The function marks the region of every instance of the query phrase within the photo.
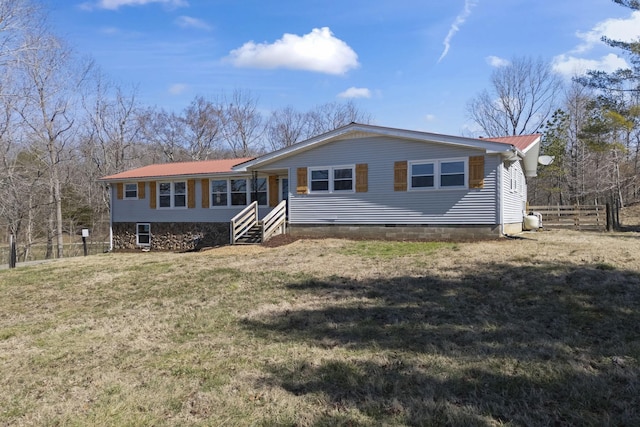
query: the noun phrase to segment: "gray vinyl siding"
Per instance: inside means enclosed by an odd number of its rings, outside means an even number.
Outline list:
[[[394,161],[431,160],[461,158],[477,155],[482,155],[483,151],[441,144],[396,140],[386,137],[368,137],[338,141],[311,149],[268,165],[269,169],[289,169],[290,188],[289,209],[289,220],[291,224],[498,224],[499,218],[497,196],[497,173],[500,162],[498,155],[485,155],[485,180],[483,189],[448,189],[394,192]],[[298,167],[353,165],[361,163],[368,163],[368,191],[360,193],[310,194],[301,195],[296,194]]]
[[[111,185],[111,198],[113,218],[112,222],[228,222],[246,206],[202,208],[202,195],[200,179],[196,179],[195,194],[196,204],[195,208],[155,209],[150,209],[150,191],[149,182],[145,182],[145,199],[132,200],[122,199],[117,199],[116,184]],[[271,209],[267,206],[259,206],[259,215],[262,219]]]
[[[527,196],[527,189],[521,162],[516,162],[503,164],[503,180],[502,190],[503,208],[503,223],[510,224],[522,222]],[[517,177],[517,186],[515,192],[511,187],[511,174],[513,168]]]

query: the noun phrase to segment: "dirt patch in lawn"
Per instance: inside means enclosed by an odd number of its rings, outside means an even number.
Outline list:
[[[262,243],[263,246],[268,247],[277,247],[287,245],[293,243],[299,239],[287,234],[282,234],[274,236],[265,242]]]

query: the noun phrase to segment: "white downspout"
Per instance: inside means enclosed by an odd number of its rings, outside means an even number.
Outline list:
[[[498,194],[497,196],[498,200],[498,209],[501,237],[506,235],[504,227],[504,199],[503,195],[504,189],[503,173],[504,169],[504,161],[501,157],[498,167],[498,184],[497,188]]]
[[[113,186],[109,185],[109,201],[110,213],[109,234],[109,251],[112,252],[113,250],[113,226],[112,228],[113,220],[113,199],[112,194],[113,190]]]

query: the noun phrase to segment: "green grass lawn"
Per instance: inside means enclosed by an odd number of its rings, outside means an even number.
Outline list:
[[[187,254],[160,253],[106,254],[0,271],[0,425],[201,425],[224,426],[517,425],[640,425],[640,234],[543,234],[534,239],[454,244],[328,241],[300,241],[278,248],[232,247]]]

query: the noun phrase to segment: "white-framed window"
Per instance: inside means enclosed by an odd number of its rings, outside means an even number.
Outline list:
[[[151,246],[151,240],[150,223],[136,223],[136,245],[141,246]]]
[[[217,179],[211,181],[211,207],[244,206],[249,204],[249,200],[252,202],[255,198],[255,193],[252,189],[254,179],[246,178],[230,178],[228,179]],[[256,183],[258,205],[267,205],[268,201],[267,192],[267,178],[257,178]]]
[[[158,208],[186,208],[187,196],[187,185],[186,181],[177,181],[173,182],[158,182]]]
[[[413,189],[435,188],[436,183],[435,176],[436,164],[433,162],[423,162],[425,163],[412,162],[410,169],[411,176],[410,179],[410,188]]]
[[[137,183],[125,183],[124,186],[124,199],[137,199],[138,197],[138,187]]]
[[[311,167],[308,169],[309,177],[309,193],[325,193],[348,192],[354,192],[355,186],[355,165],[348,165],[346,166],[318,167]]]
[[[448,189],[467,188],[467,184],[468,166],[466,158],[459,158],[455,159],[427,160],[409,162],[408,187],[411,190]]]
[[[247,183],[247,179],[230,179],[230,200],[232,206],[243,206],[247,205],[247,199],[248,201],[247,193],[248,187]]]
[[[310,169],[309,174],[310,172],[310,192],[329,192],[330,188],[329,175],[330,171],[329,167],[324,169]]]
[[[518,190],[518,172],[515,163],[512,163],[509,168],[510,172],[510,188],[511,192],[517,192]]]
[[[223,179],[221,180],[211,180],[211,206],[215,207],[218,206],[228,206],[228,180]]]
[[[439,161],[440,185],[441,188],[450,188],[455,187],[462,188],[466,186],[466,159],[464,160]]]

